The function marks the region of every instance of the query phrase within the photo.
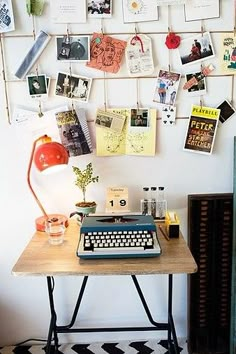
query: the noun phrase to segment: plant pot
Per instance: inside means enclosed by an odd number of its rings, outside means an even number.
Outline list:
[[[95,213],[96,211],[97,204],[94,202],[80,202],[75,205],[76,209],[76,210],[78,213],[82,213],[83,215],[87,215],[91,213]]]
[[[97,204],[94,202],[79,202],[75,204],[76,211],[71,213],[70,216],[71,217],[75,215],[78,215],[77,220],[80,224],[83,220],[83,218],[90,214],[92,214],[96,212],[96,210]]]

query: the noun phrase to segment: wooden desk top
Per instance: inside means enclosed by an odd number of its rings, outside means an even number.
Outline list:
[[[185,241],[182,235],[178,238],[167,241],[158,229],[158,235],[162,250],[162,256],[151,258],[116,259],[82,260],[76,256],[76,252],[78,243],[79,229],[76,220],[69,220],[69,226],[66,231],[64,243],[60,245],[50,245],[48,241],[46,233],[42,232],[36,232],[30,241],[14,266],[12,272],[16,276],[66,276],[70,275],[74,276],[95,275],[140,275],[163,274],[192,273],[197,272],[197,266]]]

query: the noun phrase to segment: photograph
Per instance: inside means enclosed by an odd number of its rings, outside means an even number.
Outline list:
[[[81,102],[88,102],[91,87],[92,81],[92,79],[90,78],[73,75],[68,74],[70,73],[65,73],[59,72],[57,75],[55,91],[55,95],[77,100]]]
[[[197,35],[194,37],[182,40],[180,45],[178,48],[181,64],[184,65],[192,64],[194,62],[201,62],[215,56],[214,51],[209,32],[205,32],[205,33]]]
[[[220,115],[219,119],[221,123],[223,123],[227,121],[228,119],[234,115],[236,111],[234,107],[232,105],[228,100],[224,100],[224,101],[216,107],[219,109],[220,109]]]
[[[181,74],[173,72],[162,70],[160,70],[157,78],[154,95],[153,100],[153,101],[158,103],[161,104],[170,105],[174,105],[176,98],[180,80],[181,76]]]
[[[206,93],[206,81],[205,77],[202,73],[201,71],[199,72],[194,72],[185,74],[186,82],[190,82],[192,81],[194,83],[191,85],[188,86],[192,86],[187,89],[187,92],[191,95],[197,96],[202,95]],[[192,80],[193,78],[195,80]]]
[[[87,7],[88,17],[93,18],[108,18],[112,16],[112,0],[95,0],[93,1],[87,0]]]
[[[130,126],[132,127],[145,128],[150,126],[150,122],[149,111],[148,109],[131,109],[131,113]]]
[[[48,90],[49,78],[46,77],[46,75],[30,75],[26,77],[28,86],[28,90],[29,94],[32,98],[42,98],[48,95]]]
[[[90,37],[88,36],[72,36],[66,35],[62,37],[56,37],[57,59],[57,60],[62,61],[76,61],[85,62],[90,60]]]

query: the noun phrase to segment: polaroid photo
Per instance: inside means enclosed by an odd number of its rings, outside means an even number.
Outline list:
[[[235,114],[236,110],[227,100],[224,100],[221,104],[217,106],[217,109],[220,109],[220,114],[219,121],[222,123],[226,122],[227,120]]]
[[[173,106],[175,103],[176,98],[179,85],[180,81],[181,75],[180,73],[171,72],[171,71],[160,70],[157,78],[153,100],[153,102],[156,102],[160,104],[169,105]]]
[[[90,37],[88,36],[68,36],[66,35],[62,37],[56,37],[56,38],[57,60],[62,61],[71,61],[86,62],[90,60]]]
[[[31,98],[35,99],[39,99],[44,98],[48,96],[48,84],[46,75],[28,75],[26,78],[28,86],[28,91]]]
[[[185,78],[187,83],[193,83],[188,85],[191,87],[187,88],[187,90],[188,94],[192,96],[198,96],[206,94],[206,78],[202,73],[201,71],[199,72],[195,72],[187,73],[185,74]]]
[[[132,128],[132,130],[134,130],[142,128],[150,128],[150,122],[149,109],[131,109],[130,128]]]
[[[15,73],[15,76],[20,79],[22,79],[28,72],[34,64],[45,48],[49,41],[51,37],[45,32],[44,31],[40,31],[34,42],[32,46],[26,55],[24,59]]]
[[[87,9],[88,17],[91,18],[110,18],[112,15],[112,0],[98,0],[90,1],[92,0],[87,0]]]
[[[116,132],[117,133],[121,133],[125,123],[126,118],[124,114],[123,116],[122,114],[109,111],[106,111],[99,109],[97,111],[95,123],[96,126],[110,130],[112,130]]]
[[[178,48],[179,55],[180,59],[182,65],[187,65],[198,62],[201,62],[210,58],[214,57],[215,55],[211,39],[210,34],[209,32],[204,32],[206,33],[195,35],[197,36],[186,39],[182,40],[180,45]]]
[[[87,103],[89,98],[92,82],[92,78],[83,77],[75,75],[70,75],[69,73],[65,73],[59,72],[57,75],[55,91],[55,95],[57,96],[61,96],[67,98],[68,98],[82,102]]]

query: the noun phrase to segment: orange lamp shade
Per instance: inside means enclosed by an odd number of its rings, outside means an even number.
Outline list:
[[[47,172],[53,170],[58,170],[68,164],[69,156],[67,151],[64,146],[56,142],[47,142],[38,146],[35,151],[34,156],[34,162],[37,168],[40,172]]]

